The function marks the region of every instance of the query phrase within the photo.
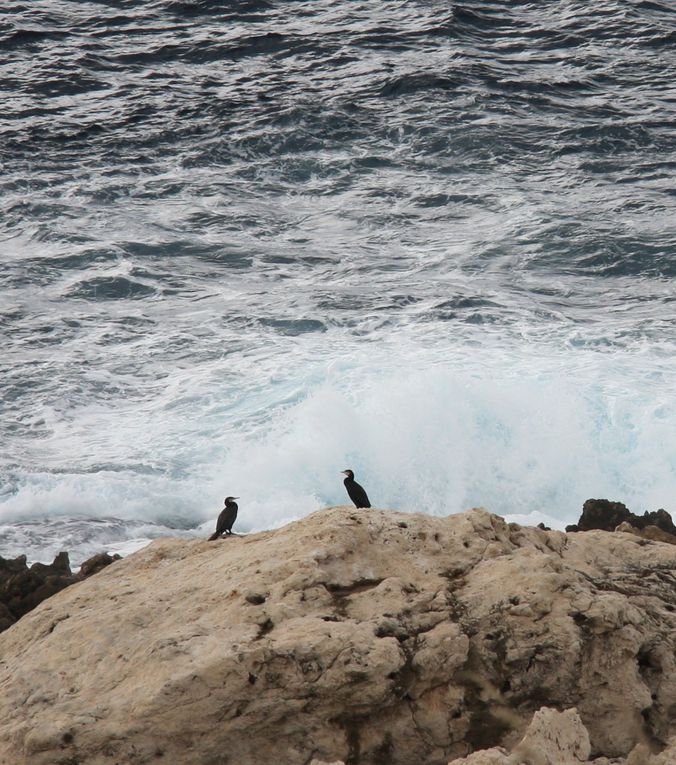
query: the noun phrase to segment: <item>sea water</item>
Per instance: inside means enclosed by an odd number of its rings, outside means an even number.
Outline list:
[[[527,2],[406,0],[298,1],[121,0],[115,3],[11,0],[0,9],[0,210],[0,554],[46,561],[65,548],[75,563],[102,549],[125,552],[161,535],[204,536],[211,532],[225,495],[239,496],[239,532],[273,528],[325,506],[348,502],[340,472],[351,467],[377,507],[445,515],[479,505],[515,521],[562,527],[576,520],[588,496],[624,501],[634,512],[676,508],[676,204],[673,179],[676,162],[676,13],[671,3],[630,0]]]

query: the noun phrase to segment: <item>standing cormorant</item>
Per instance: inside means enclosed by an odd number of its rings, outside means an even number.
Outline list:
[[[341,472],[346,475],[344,482],[347,492],[350,498],[354,503],[357,508],[370,508],[371,506],[369,499],[363,487],[354,480],[354,474],[352,470],[348,469]]]
[[[217,539],[224,533],[228,535],[232,534],[232,527],[237,517],[238,510],[238,506],[235,500],[239,497],[229,497],[225,497],[225,505],[218,517],[215,533],[209,537],[209,541]]]

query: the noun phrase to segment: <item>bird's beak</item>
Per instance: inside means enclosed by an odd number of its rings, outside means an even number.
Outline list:
[[[233,499],[237,499],[241,497],[233,497]]]
[[[342,473],[341,474],[347,475],[349,473],[345,470],[340,472]]]

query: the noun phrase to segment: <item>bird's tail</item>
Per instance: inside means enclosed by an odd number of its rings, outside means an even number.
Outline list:
[[[209,537],[208,541],[212,541],[215,540],[220,537],[220,533],[219,532],[215,532]]]

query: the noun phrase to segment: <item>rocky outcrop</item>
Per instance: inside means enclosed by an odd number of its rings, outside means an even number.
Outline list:
[[[623,503],[610,501],[606,499],[589,499],[584,502],[582,513],[577,524],[566,527],[566,531],[579,531],[598,530],[613,531],[622,524],[627,524],[637,529],[646,529],[655,527],[672,536],[676,542],[676,528],[669,513],[662,509],[650,512],[645,512],[642,516],[634,515]]]
[[[454,761],[448,765],[674,765],[676,761],[676,738],[664,751],[657,755],[651,753],[649,746],[644,743],[637,744],[627,758],[615,759],[611,760],[605,757],[590,759],[591,748],[588,733],[575,709],[560,712],[544,707],[535,714],[522,739],[510,753],[499,747],[481,751]]]
[[[548,728],[542,706],[564,713],[565,729],[558,738],[583,762],[604,756],[626,762],[639,745],[652,756],[662,752],[676,733],[676,547],[626,534],[573,534],[516,526],[480,509],[445,518],[334,507],[275,531],[214,541],[161,540],[52,597],[0,636],[0,764],[5,765],[140,765],[162,761],[174,764],[306,765],[312,761],[373,765],[440,765],[471,756],[513,755]],[[589,739],[577,726],[577,714]]]
[[[663,542],[669,544],[676,545],[676,535],[671,534],[654,525],[649,525],[643,528],[637,528],[629,523],[623,521],[614,531],[629,533],[648,540]]]
[[[100,571],[114,562],[121,559],[120,554],[115,554],[112,556],[106,552],[102,552],[95,555],[83,562],[80,567],[78,574],[78,579],[86,578]]]
[[[99,554],[82,564],[79,572],[75,574],[71,571],[69,557],[66,552],[61,552],[55,558],[52,564],[35,563],[28,567],[25,554],[14,559],[0,558],[0,631],[5,630],[43,601],[65,588],[98,571],[115,560],[120,559],[119,555],[111,556],[106,553]]]
[[[589,760],[591,750],[589,736],[576,710],[572,709],[561,712],[543,706],[534,716],[523,737],[510,752],[501,747],[492,747],[452,761],[449,765],[674,765],[676,761],[676,739],[672,739],[669,746],[658,754],[653,754],[646,743],[638,743],[626,758],[609,758],[602,756]],[[342,762],[327,763],[314,759],[309,765],[346,765]]]

